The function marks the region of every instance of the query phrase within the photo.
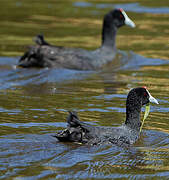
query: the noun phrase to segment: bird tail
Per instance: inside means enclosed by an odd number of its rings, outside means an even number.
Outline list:
[[[42,45],[51,45],[43,38],[45,37],[41,34],[40,34],[35,37],[33,38],[35,39],[33,39],[36,44],[41,46]]]
[[[67,118],[68,128],[60,132],[59,132],[53,136],[56,137],[59,141],[76,142],[80,142],[84,143],[85,134],[89,131],[85,128],[88,126],[84,123],[80,121],[76,113],[74,112],[69,112],[69,114]]]

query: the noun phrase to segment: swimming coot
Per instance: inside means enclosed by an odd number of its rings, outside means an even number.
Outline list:
[[[134,28],[135,24],[131,21],[123,9],[114,9],[104,16],[104,19],[102,33],[102,43],[101,47],[93,51],[90,51],[78,48],[70,48],[54,46],[50,45],[49,43],[45,41],[42,35],[37,36],[35,41],[37,45],[30,47],[28,51],[24,53],[24,54],[20,59],[18,65],[19,66],[27,68],[30,67],[53,67],[73,69],[82,70],[95,70],[101,68],[105,64],[110,61],[112,61],[116,54],[115,40],[117,29],[124,25],[128,25]]]
[[[90,145],[105,144],[110,143],[118,145],[129,145],[135,143],[138,138],[139,138],[141,123],[140,119],[141,107],[146,104],[150,102],[158,104],[158,102],[155,98],[151,96],[148,90],[144,87],[138,87],[140,88],[135,88],[131,90],[128,94],[126,104],[126,120],[124,124],[118,127],[102,127],[92,126],[80,121],[76,113],[74,112],[68,112],[70,113],[67,119],[68,125],[67,129],[64,130],[54,135],[59,141],[68,142],[76,142]]]

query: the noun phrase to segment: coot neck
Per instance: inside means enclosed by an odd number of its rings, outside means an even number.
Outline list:
[[[116,48],[115,43],[116,38],[117,28],[112,21],[111,23],[106,21],[105,19],[103,23],[102,34],[102,47],[112,49],[114,50]]]
[[[125,124],[129,127],[135,130],[139,131],[141,126],[140,116],[141,110],[141,101],[137,100],[139,99],[131,98],[133,99],[128,98],[126,104],[126,119]]]

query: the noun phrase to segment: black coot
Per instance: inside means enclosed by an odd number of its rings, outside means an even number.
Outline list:
[[[70,48],[54,46],[50,45],[49,43],[45,41],[42,35],[37,36],[35,41],[37,45],[30,47],[28,51],[24,53],[24,55],[20,59],[18,65],[25,68],[32,67],[53,67],[73,69],[84,70],[95,70],[100,68],[108,62],[112,61],[116,54],[115,40],[117,29],[124,25],[128,25],[131,27],[135,27],[135,25],[129,18],[125,12],[121,9],[116,9],[111,11],[107,14],[104,17],[102,33],[102,43],[101,47],[93,51],[90,51],[78,48]]]
[[[120,146],[123,145],[129,145],[135,143],[138,138],[139,138],[141,123],[140,119],[141,107],[146,104],[150,102],[152,102],[158,104],[158,102],[155,98],[151,96],[148,90],[144,87],[138,87],[140,88],[135,88],[130,91],[127,97],[126,106],[126,120],[124,124],[118,127],[102,127],[92,126],[80,121],[78,117],[75,112],[70,112],[70,113],[67,119],[68,125],[67,129],[64,130],[58,133],[53,137],[56,137],[59,141],[68,142],[75,142],[82,143],[90,145],[105,144],[110,143],[115,144]]]

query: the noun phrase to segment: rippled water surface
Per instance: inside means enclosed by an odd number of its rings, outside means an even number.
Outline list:
[[[105,1],[57,1],[49,0],[44,2],[31,0],[17,1],[9,1],[1,0],[1,4],[0,53],[0,129],[0,179],[86,179],[114,179],[118,178],[125,179],[168,179],[169,175],[169,68],[168,40],[169,26],[168,22],[169,12],[167,1],[138,1],[130,0],[127,5],[125,1]],[[136,24],[138,28],[132,29],[124,27],[119,30],[117,41],[118,53],[114,61],[99,71],[80,71],[61,69],[24,69],[16,67],[18,57],[25,51],[24,46],[32,44],[32,37],[39,33],[43,33],[52,44],[91,49],[98,47],[100,42],[101,23],[102,15],[114,7],[123,7]],[[146,86],[154,97],[159,101],[159,105],[151,105],[151,112],[143,127],[143,132],[138,142],[128,149],[110,145],[96,146],[90,147],[77,144],[59,143],[52,137],[57,131],[66,127],[67,110],[73,110],[78,112],[80,119],[94,126],[119,126],[125,121],[125,103],[128,91],[132,88],[138,86]]]

